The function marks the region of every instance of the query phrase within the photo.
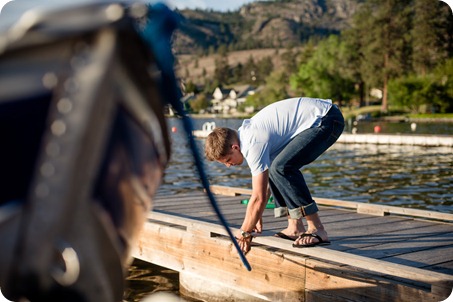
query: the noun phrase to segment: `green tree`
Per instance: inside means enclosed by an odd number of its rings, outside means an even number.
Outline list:
[[[244,77],[243,74],[243,65],[240,63],[238,63],[232,70],[232,75],[231,82],[233,83],[237,83],[241,82]]]
[[[257,62],[256,66],[256,70],[255,74],[257,80],[253,81],[255,85],[258,85],[264,83],[266,78],[274,69],[274,65],[270,56],[267,56]]]
[[[352,80],[344,76],[344,71],[343,58],[347,51],[346,44],[341,42],[338,36],[330,36],[329,38],[319,43],[319,44],[312,56],[306,63],[300,65],[298,73],[291,76],[290,81],[292,89],[302,95],[311,97],[330,98],[341,102],[349,99],[354,92],[354,84]]]
[[[453,112],[453,57],[444,62],[444,64],[439,64],[434,71],[434,78],[436,83],[442,87],[442,93],[441,97],[437,98],[438,104],[440,108],[440,112]]]
[[[218,47],[217,52],[217,54],[221,56],[222,57],[227,57],[228,55],[228,49],[227,45],[223,44],[222,44]]]
[[[288,73],[293,73],[297,72],[298,62],[298,53],[292,48],[286,48],[285,52],[283,52],[280,56],[281,62],[282,60],[283,69]]]
[[[193,81],[189,80],[185,85],[185,92],[186,94],[191,93],[198,93],[199,91],[198,92],[198,87],[196,85]]]
[[[407,108],[414,113],[420,113],[424,107],[429,112],[438,112],[445,113],[453,111],[453,59],[448,59],[444,64],[438,65],[434,72],[426,75],[412,75],[391,80],[389,84],[389,100],[391,104]]]
[[[202,110],[204,110],[209,107],[210,103],[210,102],[206,94],[204,93],[201,93],[197,94],[196,98],[190,102],[190,105],[193,111],[198,113]]]
[[[253,84],[253,74],[255,74],[257,70],[257,66],[253,57],[252,58],[251,54],[243,66],[243,76],[242,81],[245,83],[249,84]]]
[[[388,84],[390,79],[396,78],[408,72],[405,68],[409,59],[407,49],[409,41],[410,23],[411,1],[407,0],[403,1],[399,0],[369,0],[363,5],[361,10],[355,15],[353,23],[353,30],[357,30],[361,38],[359,42],[361,59],[359,63],[362,76],[370,87],[382,87],[383,93],[381,112],[387,112],[388,108]]]
[[[345,67],[342,71],[344,72],[343,75],[350,79],[354,84],[355,93],[358,99],[359,107],[365,106],[366,102],[365,95],[365,83],[364,78],[362,75],[362,66],[363,54],[361,53],[362,43],[362,36],[367,33],[361,31],[357,29],[347,29],[341,33],[342,40],[345,44],[345,51],[343,59],[343,63]]]
[[[223,55],[220,55],[216,56],[215,61],[214,80],[220,83],[226,84],[229,83],[231,76],[230,67],[228,61],[228,55],[227,53],[223,53]]]
[[[393,105],[409,109],[413,113],[420,113],[423,105],[428,105],[432,99],[436,94],[436,88],[430,78],[425,76],[417,76],[413,75],[413,76],[404,77],[390,80],[389,85],[389,96],[390,94],[389,102]]]
[[[254,106],[255,110],[259,110],[272,103],[280,100],[288,98],[288,95],[286,87],[286,81],[287,77],[285,73],[281,71],[273,71],[266,79],[266,84],[259,91],[252,95],[247,97],[246,101],[244,105],[247,106]]]
[[[414,14],[412,31],[413,61],[413,65],[415,72],[425,75],[432,70],[440,62],[444,61],[448,55],[448,27],[446,23],[448,23],[448,19],[445,15],[442,2],[440,1],[422,0],[415,0],[414,5]]]
[[[208,48],[208,55],[210,56],[215,54],[215,49],[213,45],[210,45]]]

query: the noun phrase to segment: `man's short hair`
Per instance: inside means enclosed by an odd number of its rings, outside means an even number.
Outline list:
[[[238,142],[237,134],[235,130],[229,128],[217,127],[207,136],[205,144],[205,154],[207,159],[211,161],[216,161],[223,158],[228,155],[231,151],[231,146]]]

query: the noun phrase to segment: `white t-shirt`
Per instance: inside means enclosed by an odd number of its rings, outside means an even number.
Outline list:
[[[245,158],[250,168],[252,175],[255,176],[265,171],[269,168],[272,161],[279,153],[290,141],[296,135],[309,128],[317,127],[320,125],[322,117],[324,117],[332,106],[332,101],[328,100],[308,98],[303,97],[301,98],[293,98],[280,101],[271,104],[264,108],[251,118],[244,120],[242,125],[238,130],[241,151]]]

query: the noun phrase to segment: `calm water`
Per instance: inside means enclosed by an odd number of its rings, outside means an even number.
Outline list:
[[[318,197],[423,209],[453,213],[453,148],[404,146],[364,145],[341,144],[337,143],[313,163],[302,170],[313,196]],[[160,190],[172,194],[201,188],[187,144],[181,124],[178,119],[168,119],[169,128],[176,127],[176,132],[171,132],[172,144],[172,156],[170,164],[167,169]],[[167,291],[177,293],[179,289],[177,273],[151,265],[138,262],[131,270],[126,301],[139,301],[143,296],[156,291]],[[246,165],[228,168],[223,165],[212,162],[205,162],[205,167],[209,175],[211,184],[251,188],[250,175]],[[416,134],[453,134],[453,123],[417,123]],[[200,130],[205,122],[215,121],[216,125],[237,129],[243,120],[237,119],[194,119],[194,127]],[[379,123],[383,133],[412,133],[409,123]],[[359,133],[370,133],[378,123],[367,122],[356,125]],[[196,139],[201,152],[202,151],[204,139]]]

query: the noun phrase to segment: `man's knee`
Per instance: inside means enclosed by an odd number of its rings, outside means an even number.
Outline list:
[[[274,161],[269,168],[269,177],[272,178],[281,176],[285,174],[284,171],[285,171],[284,167],[285,166],[281,164],[280,165],[278,161]]]

